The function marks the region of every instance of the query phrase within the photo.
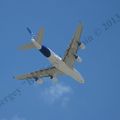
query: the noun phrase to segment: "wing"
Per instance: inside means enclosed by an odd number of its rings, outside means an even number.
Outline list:
[[[26,74],[18,76],[15,77],[15,79],[19,80],[30,79],[34,79],[38,78],[47,77],[53,76],[58,72],[60,72],[54,67],[50,67],[46,69],[40,70]]]
[[[66,51],[65,55],[64,56],[63,60],[69,67],[73,68],[73,67],[75,60],[75,56],[78,50],[81,43],[80,41],[80,37],[82,32],[82,27],[83,29],[82,24],[80,24],[77,28],[77,29],[71,42],[67,50]]]

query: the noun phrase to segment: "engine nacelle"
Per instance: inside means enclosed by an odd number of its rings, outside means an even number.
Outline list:
[[[43,84],[44,81],[41,79],[37,79],[36,82],[38,84]]]
[[[54,78],[51,74],[50,77],[49,75],[50,79],[54,79]]]
[[[75,58],[77,62],[81,63],[82,61],[82,60],[79,56],[75,55]]]
[[[81,49],[85,49],[85,47],[84,43],[79,43],[79,48]]]
[[[56,83],[58,82],[58,80],[56,76],[50,76],[50,79]]]

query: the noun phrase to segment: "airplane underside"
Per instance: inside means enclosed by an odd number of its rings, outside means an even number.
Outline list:
[[[42,41],[44,30],[45,29],[40,29],[36,37],[34,37],[32,32],[28,27],[27,29],[31,36],[32,36],[31,43],[26,44],[20,47],[21,50],[25,50],[33,48],[35,48],[45,56],[52,64],[52,66],[45,69],[38,70],[33,72],[21,75],[14,77],[18,80],[33,79],[35,79],[35,81],[40,81],[42,84],[42,82],[41,78],[46,77],[50,77],[51,79],[55,79],[57,77],[58,73],[61,74],[61,73],[67,75],[71,77],[80,83],[84,83],[84,80],[80,73],[74,68],[74,65],[75,61],[82,63],[81,62],[81,58],[77,55],[77,51],[80,49],[84,49],[85,47],[85,45],[80,41],[80,37],[82,32],[82,24],[78,25],[77,29],[72,39],[70,44],[67,49],[63,58],[60,57],[56,54],[50,49],[49,48],[42,45]]]
[[[66,65],[62,59],[63,58],[61,58],[52,51],[50,49],[51,55],[48,59],[49,59],[49,60],[53,65],[55,67],[60,71],[66,75],[67,75],[71,77],[81,83],[84,83],[84,81],[82,77],[78,71],[76,69],[72,68],[71,68],[67,65]]]

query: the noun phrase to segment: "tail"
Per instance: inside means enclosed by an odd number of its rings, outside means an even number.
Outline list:
[[[42,43],[44,31],[44,28],[41,28],[36,37],[34,35],[30,29],[31,28],[26,27],[28,28],[26,28],[30,35],[31,35],[32,39],[35,39],[38,44],[39,42],[40,46]],[[30,49],[35,48],[35,47],[32,42],[27,44],[26,44],[18,48],[20,50],[26,50]]]

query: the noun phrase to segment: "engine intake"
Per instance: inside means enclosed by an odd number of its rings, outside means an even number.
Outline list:
[[[75,55],[75,60],[76,58],[77,62],[81,63],[82,61],[82,59],[77,55]]]
[[[80,48],[81,49],[85,49],[85,47],[84,43],[78,42],[78,44]]]
[[[58,81],[57,77],[55,76],[50,75],[50,79],[54,82],[57,83]]]
[[[35,78],[36,83],[39,84],[43,84],[44,81],[43,80],[39,78]]]
[[[54,79],[54,78],[51,74],[50,77],[49,75],[50,79]]]

